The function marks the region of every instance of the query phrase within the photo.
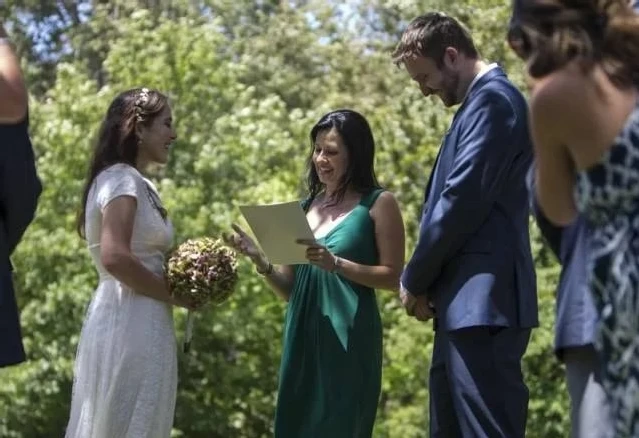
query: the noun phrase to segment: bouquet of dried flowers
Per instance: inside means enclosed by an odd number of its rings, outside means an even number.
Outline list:
[[[186,240],[172,253],[167,262],[166,271],[169,287],[172,295],[196,309],[200,308],[209,303],[220,304],[230,297],[233,292],[238,279],[236,254],[233,250],[224,244],[222,240],[208,237]],[[189,309],[187,316],[187,325],[185,335],[184,351],[188,353],[192,336],[192,313]]]

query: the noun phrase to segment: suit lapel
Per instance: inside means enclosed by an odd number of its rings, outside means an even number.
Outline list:
[[[424,204],[428,203],[436,174],[441,163],[441,157],[447,146],[447,141],[450,134],[453,129],[458,116],[460,116],[468,102],[472,99],[473,95],[479,90],[488,82],[497,76],[506,76],[501,67],[496,67],[486,73],[472,86],[462,104],[455,114],[449,128],[446,133],[442,141],[429,178],[424,194]]]
[[[430,195],[431,189],[439,163],[443,150],[446,145],[446,140],[450,131],[450,128],[445,135],[440,145],[440,147],[432,168],[426,188],[424,194],[424,204],[427,203]]]

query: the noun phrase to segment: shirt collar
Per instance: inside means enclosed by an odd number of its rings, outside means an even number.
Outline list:
[[[491,63],[491,64],[483,66],[479,72],[478,72],[469,86],[464,97],[464,102],[471,90],[482,77],[489,72],[494,69],[498,67],[498,63]]]

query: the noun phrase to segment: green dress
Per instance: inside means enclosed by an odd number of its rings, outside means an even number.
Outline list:
[[[350,281],[336,273],[331,273],[312,265],[296,265],[295,280],[287,309],[275,424],[275,438],[371,438],[381,386],[382,352],[382,327],[374,289]],[[363,196],[360,202],[348,216],[319,241],[335,254],[345,259],[364,265],[377,265],[378,261],[374,224],[369,214],[370,208],[383,190],[379,189]],[[305,210],[311,205],[309,199],[302,204]]]

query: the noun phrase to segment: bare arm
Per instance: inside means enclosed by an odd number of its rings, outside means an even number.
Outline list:
[[[8,40],[6,40],[7,36],[5,29],[0,22],[0,123],[15,123],[23,119],[26,115],[28,100],[28,95],[19,61]]]
[[[636,104],[637,92],[633,89],[619,89],[610,80],[601,68],[595,67],[592,72],[584,74],[576,64],[555,73],[536,84],[531,101],[531,127],[537,163],[537,183],[536,192],[540,207],[547,218],[556,225],[567,226],[575,220],[577,211],[573,195],[577,171],[586,171],[601,162],[604,153],[610,148]]]
[[[176,305],[182,305],[171,297],[164,277],[150,272],[132,253],[130,247],[137,202],[133,196],[119,196],[107,204],[103,211],[102,228],[100,240],[101,248],[100,256],[102,264],[109,273],[136,292],[154,299]]]
[[[576,207],[574,202],[573,193],[575,181],[575,169],[569,151],[564,142],[567,128],[568,95],[570,91],[562,76],[554,76],[535,87],[531,101],[530,119],[531,133],[534,146],[536,165],[535,185],[536,197],[543,213],[552,223],[562,226],[570,224],[576,216]]]
[[[236,234],[224,237],[226,241],[237,250],[247,256],[254,264],[258,272],[262,274],[275,293],[285,301],[289,300],[293,285],[294,279],[294,270],[292,266],[280,266],[276,267],[271,264],[258,248],[252,238],[237,225],[233,223],[232,227]]]
[[[375,237],[379,255],[379,264],[373,266],[360,264],[333,255],[324,247],[309,244],[307,255],[310,262],[327,270],[336,272],[345,278],[359,284],[373,288],[396,291],[399,287],[399,279],[404,265],[405,247],[405,237],[403,220],[396,200],[390,192],[382,192],[369,212],[375,224]]]
[[[531,113],[532,123],[532,135],[535,146],[535,152],[537,165],[536,172],[536,182],[535,189],[538,202],[545,216],[553,223],[560,226],[566,226],[573,222],[577,214],[573,196],[573,192],[575,181],[575,170],[567,148],[553,139],[552,126],[544,121],[548,116],[534,115],[534,108]]]
[[[379,264],[375,266],[362,265],[345,259],[340,263],[337,272],[344,277],[354,282],[373,288],[394,291],[398,291],[400,275],[403,269],[405,256],[405,233],[403,221],[398,204],[392,193],[388,192],[382,192],[369,212],[375,224],[375,237],[379,255]]]

